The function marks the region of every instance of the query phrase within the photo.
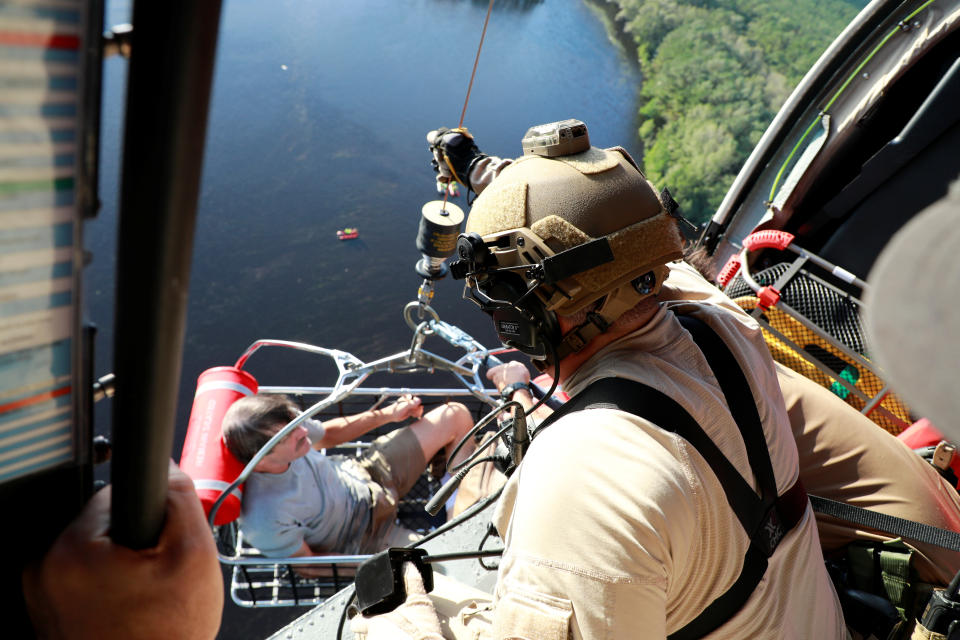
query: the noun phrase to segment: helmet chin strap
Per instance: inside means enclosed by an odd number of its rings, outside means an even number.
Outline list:
[[[638,293],[631,284],[627,283],[616,289],[600,300],[594,310],[588,312],[585,321],[564,335],[554,354],[558,362],[572,353],[578,352],[597,336],[605,332],[620,317],[649,295]]]

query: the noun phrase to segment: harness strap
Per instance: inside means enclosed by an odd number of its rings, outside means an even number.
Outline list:
[[[761,421],[751,389],[745,376],[735,357],[720,337],[702,321],[690,315],[682,315],[677,317],[681,324],[691,335],[705,357],[719,384],[732,414],[741,432],[747,452],[749,462],[756,479],[761,498],[765,504],[771,503],[777,496],[776,481],[768,451]]]
[[[960,534],[953,531],[848,504],[817,496],[811,495],[810,499],[815,512],[834,517],[913,541],[926,543],[954,551],[960,551]]]
[[[719,335],[704,322],[691,315],[680,315],[677,320],[688,331],[703,354],[720,386],[731,413],[741,434],[760,495],[750,492],[753,501],[751,525],[744,527],[751,540],[740,575],[730,588],[689,623],[669,636],[669,640],[691,640],[708,634],[719,627],[736,614],[748,600],[765,573],[768,559],[776,549],[783,537],[798,524],[807,510],[807,495],[799,479],[781,496],[777,495],[776,480],[756,402],[748,381],[735,357]],[[735,504],[731,503],[740,520],[744,521]],[[704,456],[714,470],[714,459]],[[718,450],[716,455],[729,464],[725,457]]]
[[[619,378],[602,378],[590,384],[586,389],[569,400],[538,427],[538,432],[566,413],[589,409],[616,409],[642,417],[661,428],[677,434],[687,440],[706,460],[724,488],[728,500],[746,531],[751,532],[757,528],[756,523],[762,519],[760,501],[753,489],[702,429],[696,421],[679,403],[658,390],[636,381]]]
[[[720,482],[729,503],[751,540],[740,575],[731,587],[688,624],[669,636],[669,640],[691,640],[708,634],[726,622],[742,608],[764,575],[768,559],[784,536],[799,522],[806,510],[807,496],[799,480],[781,496],[777,497],[773,472],[758,412],[747,380],[732,354],[720,338],[704,322],[685,315],[681,320],[699,346],[719,383],[743,438],[751,467],[757,476],[757,484],[762,493],[758,495],[695,420],[679,403],[660,391],[636,381],[619,378],[602,378],[592,383],[580,393],[573,397],[541,424],[538,432],[562,416],[575,411],[599,408],[613,408],[636,415],[687,440],[704,458]]]
[[[752,540],[745,556],[742,570],[736,581],[720,596],[709,605],[693,620],[683,627],[668,636],[668,640],[693,640],[705,636],[718,628],[736,614],[745,604],[763,577],[768,565],[768,558],[772,555]],[[779,512],[784,519],[778,523],[785,534],[798,524],[806,510],[807,502],[807,495],[799,478],[779,499]]]

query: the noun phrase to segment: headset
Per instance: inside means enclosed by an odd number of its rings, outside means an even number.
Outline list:
[[[457,243],[457,259],[449,265],[452,278],[465,280],[464,298],[472,301],[492,317],[498,337],[504,345],[527,354],[541,370],[556,363],[556,348],[563,340],[556,313],[548,310],[544,301],[566,293],[556,284],[577,274],[612,261],[614,257],[608,239],[599,238],[530,263],[509,265],[502,258],[520,250],[525,258],[546,253],[541,247],[528,251],[522,251],[524,247],[538,242],[521,229],[499,235],[487,241],[475,233],[460,234]]]

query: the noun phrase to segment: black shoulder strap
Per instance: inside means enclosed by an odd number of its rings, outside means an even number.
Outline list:
[[[768,505],[776,498],[776,482],[757,406],[749,384],[734,355],[720,337],[704,322],[690,315],[677,316],[683,327],[689,332],[704,355],[720,386],[732,415],[741,431],[751,468],[755,476],[761,499]]]
[[[669,636],[669,640],[690,640],[704,636],[722,625],[741,609],[765,573],[768,558],[784,536],[799,521],[806,509],[807,498],[799,481],[781,497],[777,498],[775,480],[758,412],[747,380],[732,354],[720,338],[705,323],[684,315],[680,320],[691,333],[714,372],[744,440],[750,464],[761,492],[759,496],[684,408],[667,395],[642,383],[620,378],[605,378],[593,382],[542,423],[538,432],[562,416],[575,411],[597,408],[614,408],[637,415],[664,429],[683,437],[702,455],[720,481],[728,501],[751,540],[741,573],[733,585],[691,622]]]
[[[537,428],[538,432],[563,415],[581,410],[604,408],[617,409],[643,418],[663,429],[674,433],[686,439],[706,460],[724,488],[728,500],[744,527],[749,532],[753,530],[756,517],[754,513],[758,500],[756,493],[703,430],[693,417],[677,402],[658,390],[639,382],[621,378],[602,378],[592,383],[585,389],[567,401],[561,409],[555,412]]]
[[[720,386],[732,415],[740,431],[760,495],[750,492],[754,502],[747,515],[741,515],[735,504],[730,502],[741,522],[748,521],[744,527],[751,540],[740,575],[733,585],[691,622],[669,636],[669,640],[691,640],[708,634],[726,622],[742,608],[761,580],[767,568],[767,560],[773,553],[786,533],[793,529],[804,515],[808,502],[806,493],[799,479],[781,496],[777,495],[775,477],[756,402],[746,377],[736,358],[721,338],[704,322],[690,315],[682,315],[677,318],[701,350]],[[713,470],[714,462],[701,452]]]

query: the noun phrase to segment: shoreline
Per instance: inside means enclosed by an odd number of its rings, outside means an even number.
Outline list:
[[[637,45],[634,39],[623,27],[622,22],[616,17],[620,10],[620,6],[616,0],[584,0],[585,4],[599,16],[607,31],[608,39],[625,55],[630,64],[639,69],[639,59],[636,53]]]
[[[638,156],[634,159],[642,168],[645,151],[645,146],[639,129],[644,119],[640,112],[641,105],[640,92],[644,79],[637,51],[637,44],[631,35],[623,27],[623,23],[616,17],[621,8],[617,0],[584,0],[584,4],[600,19],[605,28],[608,40],[626,59],[628,64],[636,71],[640,79],[635,88],[635,95],[631,118],[634,140],[639,151]]]

